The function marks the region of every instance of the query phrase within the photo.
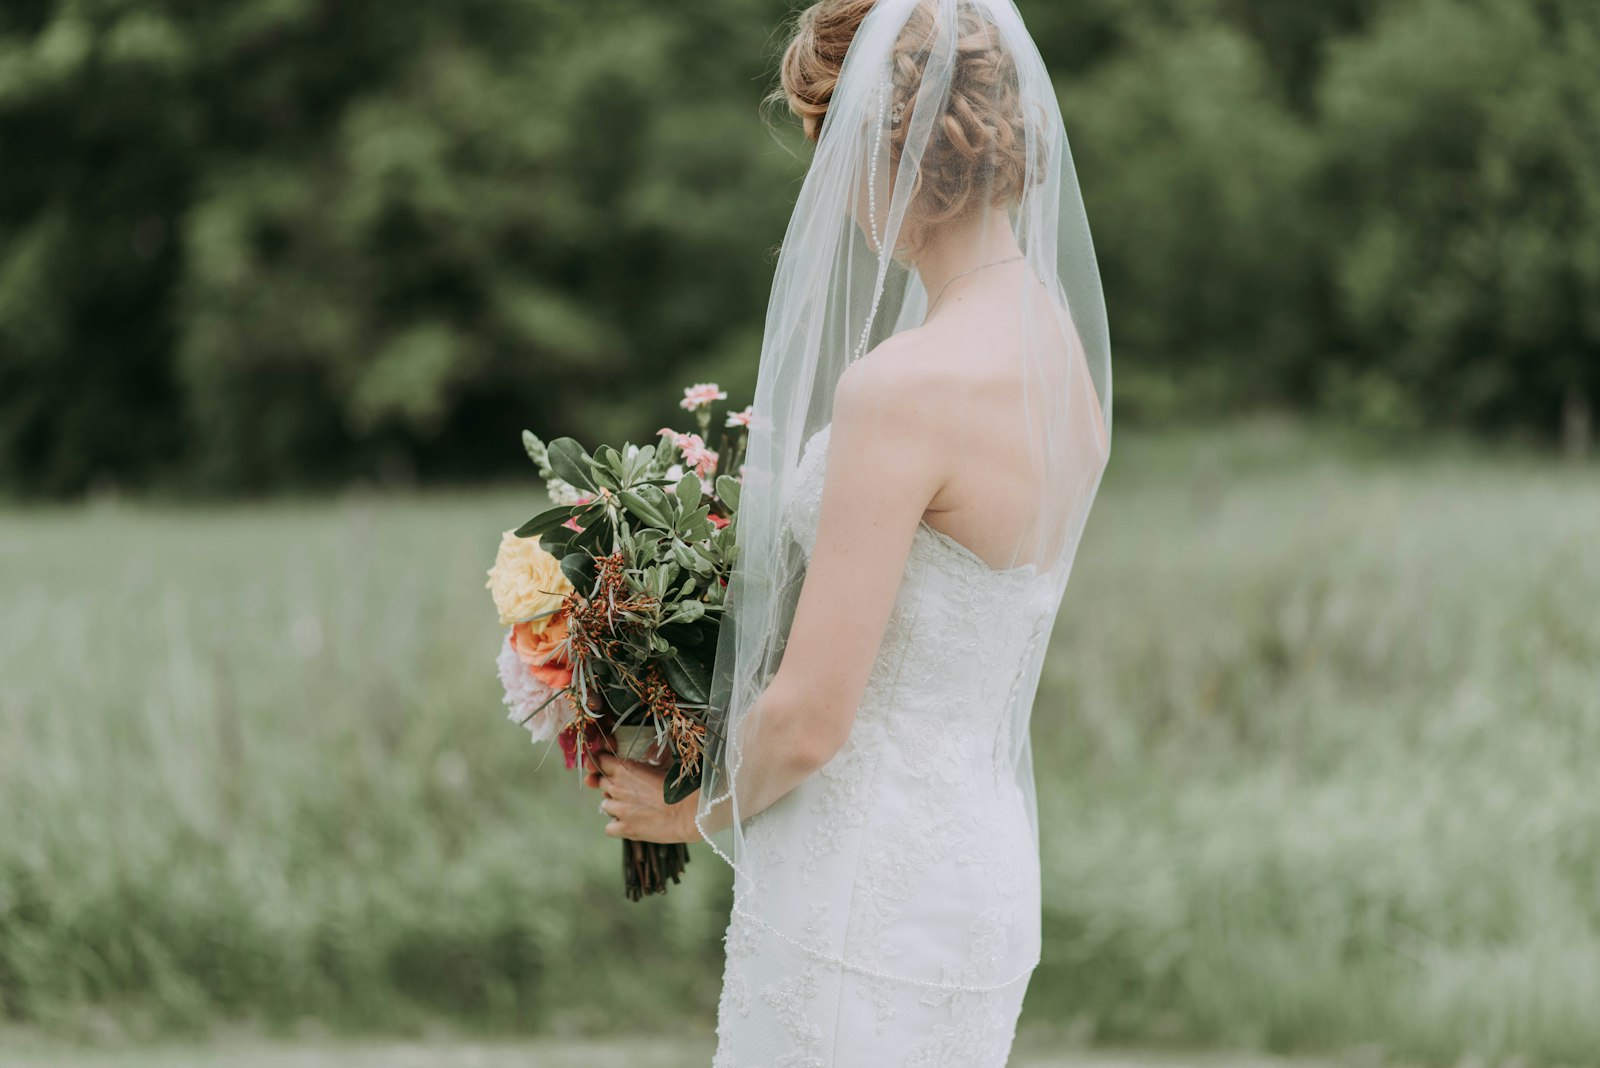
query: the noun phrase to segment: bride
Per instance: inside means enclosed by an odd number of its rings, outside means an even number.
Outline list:
[[[821,0],[802,13],[782,61],[782,95],[816,149],[780,254],[766,321],[732,577],[711,699],[724,724],[695,797],[664,805],[661,769],[603,755],[596,775],[610,835],[644,841],[707,841],[735,870],[718,1021],[717,1068],[1004,1065],[1040,942],[1039,832],[1028,726],[1046,643],[1109,451],[1109,345],[1094,253],[1050,77],[1010,0]]]

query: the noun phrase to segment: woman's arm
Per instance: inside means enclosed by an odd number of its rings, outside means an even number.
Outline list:
[[[942,435],[931,431],[935,422],[921,390],[903,366],[908,345],[895,338],[842,375],[836,393],[816,538],[779,668],[761,696],[754,737],[747,737],[739,809],[741,819],[763,810],[833,758],[848,738],[900,586],[908,555],[919,524],[943,480]]]
[[[742,820],[768,807],[832,759],[848,738],[899,589],[913,538],[927,508],[942,484],[949,433],[916,381],[908,339],[896,337],[842,375],[836,391],[816,541],[802,585],[780,667],[745,720],[737,809]],[[660,771],[602,755],[600,770],[616,789],[604,804],[614,818],[606,833],[645,841],[653,833],[678,842],[699,839],[693,819],[697,796],[670,807],[660,801]],[[712,834],[728,826],[731,808],[724,803],[708,814],[705,831]]]

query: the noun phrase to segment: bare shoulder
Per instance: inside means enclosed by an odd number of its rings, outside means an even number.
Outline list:
[[[958,414],[963,391],[970,385],[949,350],[948,341],[937,332],[915,327],[889,338],[851,365],[840,378],[835,393],[836,417],[852,421],[863,420],[902,431],[926,430],[935,433],[950,425],[950,420]]]

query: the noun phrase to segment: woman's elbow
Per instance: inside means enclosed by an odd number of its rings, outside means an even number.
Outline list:
[[[806,775],[814,774],[830,762],[844,746],[848,733],[839,733],[811,725],[804,733],[795,748],[792,761],[798,771]]]
[[[836,756],[848,739],[853,713],[846,716],[844,703],[829,700],[823,695],[814,692],[780,697],[767,712],[779,718],[782,758],[798,773],[808,775],[818,771]]]

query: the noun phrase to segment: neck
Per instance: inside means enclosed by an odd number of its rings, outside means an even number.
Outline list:
[[[1000,209],[989,209],[962,220],[940,226],[922,249],[915,266],[930,301],[936,300],[938,295],[959,276],[981,266],[1020,255],[1021,251],[1012,233],[1007,213]]]

